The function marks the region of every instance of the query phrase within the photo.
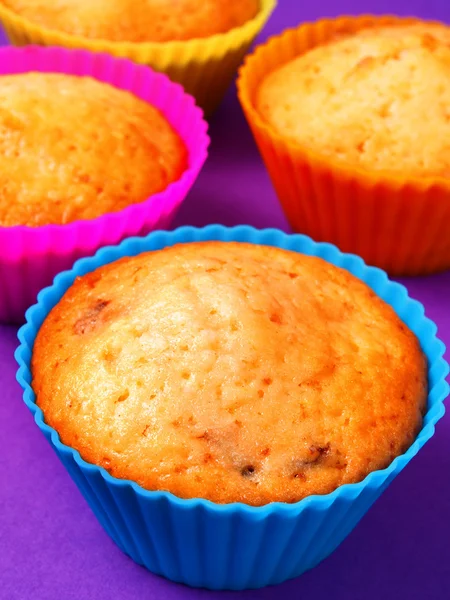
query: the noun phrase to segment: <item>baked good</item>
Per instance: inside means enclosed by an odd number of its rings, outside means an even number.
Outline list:
[[[183,498],[202,497],[218,503],[241,502],[259,506],[273,501],[294,502],[311,494],[326,494],[342,484],[362,480],[369,472],[386,466],[412,443],[421,425],[427,397],[427,364],[416,338],[385,302],[355,276],[318,258],[276,248],[240,243],[207,242],[180,245],[121,259],[77,279],[47,317],[37,335],[32,358],[32,386],[47,423],[59,433],[62,442],[78,450],[86,461],[105,467],[115,477],[130,479],[150,490],[167,490]]]
[[[2,76],[0,80],[0,226],[62,224],[81,219],[92,219],[106,213],[118,211],[131,204],[143,201],[179,178],[187,166],[187,152],[182,140],[156,108],[129,93],[88,77],[79,77],[60,74],[26,73],[14,75]]]
[[[255,106],[265,122],[280,135],[297,143],[327,161],[334,161],[347,167],[420,178],[450,177],[450,148],[448,144],[450,133],[450,28],[436,23],[399,21],[388,25],[381,23],[352,32],[338,27],[336,34],[268,73],[260,83],[256,92]]]
[[[243,24],[257,15],[260,0],[179,0],[175,2],[168,0],[106,0],[0,0],[3,5],[23,17],[41,26],[86,38],[115,41],[144,42],[148,41],[161,42],[209,37],[215,34],[224,33]]]

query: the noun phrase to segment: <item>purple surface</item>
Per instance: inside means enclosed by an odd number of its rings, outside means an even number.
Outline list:
[[[275,588],[241,593],[218,593],[189,589],[154,576],[128,559],[107,537],[33,421],[22,402],[20,389],[15,380],[16,365],[12,354],[17,344],[15,328],[0,325],[0,371],[3,396],[0,405],[0,418],[3,425],[0,440],[0,599],[68,600],[203,599],[219,597],[224,600],[234,598],[270,600],[278,598],[312,598],[316,600],[435,599],[447,597],[450,578],[449,548],[450,530],[450,414],[440,422],[435,436],[396,480],[350,536],[333,555],[313,571]],[[229,225],[248,223],[258,227],[272,226],[288,229],[247,128],[232,89],[211,125],[212,143],[210,160],[179,215],[176,225],[186,224],[203,225],[214,221]],[[447,0],[376,0],[360,2],[353,0],[303,2],[299,0],[279,0],[279,7],[260,39],[304,20],[341,13],[367,12],[409,14],[450,21],[450,5]],[[441,339],[450,346],[450,277],[449,273],[404,281],[411,295],[424,303],[428,316],[438,324]]]

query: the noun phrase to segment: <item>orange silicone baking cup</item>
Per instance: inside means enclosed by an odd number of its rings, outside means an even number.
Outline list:
[[[238,92],[240,101],[285,213],[294,230],[306,233],[317,241],[326,241],[336,244],[343,251],[360,255],[370,264],[378,266],[395,275],[414,275],[430,273],[450,268],[450,181],[438,177],[424,178],[397,176],[347,167],[320,156],[297,142],[283,137],[265,122],[255,108],[255,92],[265,75],[299,55],[340,35],[347,35],[367,27],[418,22],[418,19],[389,16],[376,17],[368,15],[359,17],[343,17],[335,19],[325,19],[287,30],[260,46],[247,59],[240,71],[238,81]]]
[[[166,74],[173,80],[183,85],[186,91],[195,97],[198,105],[209,115],[214,111],[222,99],[246,52],[269,18],[276,5],[276,0],[260,0],[260,7],[254,18],[229,31],[207,37],[181,41],[177,40],[166,42],[115,42],[107,40],[85,38],[42,26],[21,16],[5,6],[0,0],[0,19],[10,41],[19,46],[32,44],[82,49],[110,54],[114,56],[127,58],[137,63],[146,65]]]

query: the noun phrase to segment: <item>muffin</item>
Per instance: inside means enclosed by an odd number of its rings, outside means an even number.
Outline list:
[[[349,167],[412,177],[439,177],[450,179],[450,149],[448,145],[450,134],[450,78],[448,72],[450,61],[450,28],[422,23],[399,26],[369,28],[317,47],[276,69],[263,79],[256,93],[255,107],[264,120],[280,135],[306,147],[328,160],[335,160]]]
[[[165,76],[130,61],[100,54],[56,48],[34,47],[22,48],[5,47],[0,49],[0,179],[2,190],[0,204],[0,322],[23,323],[25,311],[34,302],[39,291],[51,283],[57,273],[72,266],[78,258],[94,254],[100,247],[116,244],[126,237],[144,235],[155,229],[167,228],[193,184],[206,158],[209,141],[207,125],[193,99]]]
[[[136,62],[146,64],[166,73],[174,80],[180,82],[188,92],[194,95],[201,106],[210,114],[221,99],[245,53],[273,10],[276,0],[206,0],[199,2],[192,0],[179,0],[175,3],[169,0],[92,0],[86,3],[75,0],[0,0],[0,18],[12,42],[20,45],[33,43],[83,48],[129,58]]]
[[[442,24],[399,18],[345,18],[305,25],[275,38],[253,56],[241,73],[240,96],[281,200],[294,227],[318,239],[334,242],[344,250],[360,254],[369,262],[387,269],[393,274],[416,274],[450,267],[450,154],[447,141],[450,130],[448,105],[450,100],[450,29]]]
[[[47,424],[56,430],[64,444],[79,451],[85,461],[105,468],[112,476],[136,482],[145,489],[169,491],[181,498],[202,498],[218,503],[240,502],[258,507],[272,502],[293,503],[313,494],[327,494],[343,484],[362,481],[369,472],[386,467],[412,444],[420,428],[427,397],[427,363],[415,336],[390,307],[357,277],[319,258],[261,245],[217,242],[185,244],[121,259],[78,278],[50,312],[37,335],[32,356],[32,387]]]
[[[344,254],[330,244],[320,244],[305,236],[288,235],[276,230],[259,231],[244,225],[233,229],[213,225],[202,229],[186,227],[126,240],[122,244],[101,250],[94,256],[76,262],[73,268],[57,277],[52,285],[41,292],[37,302],[27,313],[27,322],[18,333],[20,345],[15,354],[19,365],[17,380],[35,422],[80,490],[105,531],[127,556],[157,574],[194,587],[238,590],[275,585],[311,569],[337,549],[372,505],[433,435],[436,424],[444,415],[443,403],[450,389],[446,381],[448,365],[442,357],[446,348],[436,337],[436,326],[424,314],[423,305],[408,297],[405,287],[386,278],[385,272],[368,266],[357,256]],[[354,399],[353,387],[361,387],[362,379],[380,392],[383,378],[396,386],[403,376],[400,370],[409,364],[408,393],[416,385],[417,401],[398,409],[406,429],[400,435],[405,443],[409,430],[420,423],[423,359],[413,335],[403,326],[403,322],[416,335],[427,361],[429,389],[423,425],[412,445],[382,470],[372,471],[360,482],[339,486],[331,494],[311,495],[298,502],[270,502],[260,507],[242,503],[219,503],[197,498],[184,499],[164,491],[147,490],[132,480],[112,476],[106,469],[85,460],[75,448],[64,443],[59,434],[46,420],[48,417],[36,403],[35,387],[42,400],[42,391],[36,387],[37,368],[46,365],[54,389],[47,393],[58,399],[63,414],[80,411],[71,421],[59,417],[59,422],[67,422],[66,434],[75,438],[75,427],[85,432],[94,425],[88,411],[81,413],[83,407],[105,408],[98,426],[100,444],[109,449],[103,458],[113,459],[112,448],[133,452],[138,437],[144,446],[156,430],[146,427],[156,420],[167,423],[164,408],[176,417],[178,412],[188,420],[168,424],[170,438],[174,443],[165,463],[158,462],[154,473],[148,474],[155,461],[151,456],[149,468],[144,468],[147,452],[143,456],[141,474],[155,478],[170,465],[189,465],[189,458],[185,457],[191,447],[193,457],[203,458],[197,470],[210,469],[213,459],[227,459],[228,468],[222,462],[219,466],[225,478],[239,482],[239,492],[250,489],[251,478],[261,477],[260,463],[283,449],[283,466],[294,457],[300,445],[295,437],[293,450],[288,443],[292,440],[293,416],[282,407],[288,402],[298,414],[300,402],[296,406],[280,383],[304,399],[311,398],[311,413],[314,411],[313,402],[317,405],[317,419],[302,430],[309,437],[323,420],[329,403],[336,413],[337,432],[333,439],[336,442],[342,431],[340,408],[331,403],[330,377],[335,377],[327,367],[335,355],[329,350],[320,373],[304,372],[320,365],[324,337],[337,342],[336,348],[353,353],[358,365],[367,356],[367,364],[355,370],[341,394],[343,411],[347,394]],[[124,312],[123,304],[112,300],[112,289],[118,289],[118,281],[108,286],[104,296],[97,294],[116,269],[127,269],[130,256],[152,264],[150,273],[135,266],[132,285],[140,287],[139,279],[154,279],[157,285],[148,284],[144,291],[156,306],[158,295],[162,300],[155,308],[133,323],[138,313],[136,300],[126,293],[129,302]],[[57,306],[63,302],[70,319],[67,322],[70,347],[77,349],[77,363],[68,374],[72,381],[84,370],[92,385],[81,384],[76,399],[73,393],[68,399],[72,407],[65,406],[57,387],[57,369],[66,368],[60,360],[49,354],[62,352],[66,339],[55,343],[47,337],[51,329],[64,328],[63,321],[55,325],[54,315],[63,312]],[[385,414],[377,413],[369,424],[363,412],[359,436],[362,452],[356,452],[356,462],[377,436],[376,421],[400,448],[401,443],[393,407]],[[337,338],[340,325],[353,305],[356,313],[365,301],[368,328],[363,326],[357,332],[359,340],[367,340],[370,327],[383,327],[389,335],[374,336],[357,357],[354,339],[342,328],[342,346]],[[312,351],[299,357],[292,379],[286,379],[292,360],[280,361],[285,349],[287,357],[301,347],[310,318],[316,319],[323,308]],[[204,454],[197,452],[206,441],[201,429],[198,437],[186,437],[197,405],[193,390],[198,395],[199,423],[213,431],[209,443],[214,448]],[[324,464],[313,466],[314,453],[328,459],[332,448],[308,449],[308,459],[284,477],[285,483],[302,477],[293,477],[303,469],[307,474]],[[120,440],[104,439],[119,420],[134,412],[142,428],[133,436],[132,428],[118,432]],[[168,260],[169,254],[154,252],[178,244],[208,243],[190,252],[188,247],[174,248],[174,267],[158,273],[156,266]],[[268,410],[266,428],[259,431],[256,442],[261,454],[249,443],[264,415],[248,412],[251,403],[261,406],[265,400]],[[238,411],[246,413],[246,427],[239,427],[236,449],[239,453],[218,444],[237,439],[231,435]],[[87,304],[78,303],[74,286],[80,291],[87,281],[99,286]],[[267,444],[270,431],[280,432],[284,416],[287,435],[283,448]],[[322,282],[295,274],[309,271],[334,273]],[[183,260],[191,270],[178,278],[178,285],[172,274]],[[324,299],[325,291],[335,298],[336,319]],[[264,369],[264,377],[272,380],[258,381],[262,368],[276,365],[279,370],[272,376]],[[240,401],[242,406],[225,404],[228,399],[214,391],[229,389],[232,402]],[[140,397],[136,392],[151,381],[156,390]],[[229,427],[224,430],[213,429],[209,416]],[[400,367],[400,347],[411,347]],[[165,392],[181,410],[176,410],[160,395]],[[99,357],[90,370],[83,357]],[[399,389],[393,402],[399,406],[405,391]],[[210,242],[241,242],[225,251],[224,245]],[[295,307],[308,305],[302,321]],[[284,296],[302,285],[305,294]],[[242,242],[264,246],[251,252]],[[125,389],[131,394],[111,408]],[[130,319],[116,332],[127,309]],[[387,455],[394,450],[379,436]],[[242,271],[242,278],[232,271],[233,262]],[[156,337],[148,329],[150,319],[155,324]],[[376,296],[347,273],[370,286]],[[377,351],[384,343],[387,349],[382,358]],[[297,317],[301,324],[289,338]],[[306,386],[293,385],[300,375]],[[126,373],[121,386],[118,385],[121,369]],[[393,388],[387,388],[386,399],[393,398]],[[160,453],[168,444],[154,443]],[[88,453],[98,451],[97,438]],[[241,337],[242,345],[233,342],[232,335]],[[155,369],[145,363],[149,358],[155,360]],[[169,334],[166,339],[160,339],[165,326]],[[259,347],[261,349],[252,365],[250,360]],[[120,296],[132,287],[124,283]],[[201,485],[193,476],[188,485]],[[245,370],[239,358],[250,361]],[[410,425],[403,411],[411,411]],[[163,286],[170,295],[168,301],[162,293]],[[37,344],[42,355],[37,365]],[[107,272],[98,269],[113,263]],[[324,393],[318,396],[319,379]],[[271,394],[278,388],[277,403]],[[185,437],[188,448],[178,444]],[[311,298],[315,286],[322,289]],[[377,370],[373,382],[367,376]],[[149,409],[161,408],[161,416]],[[189,339],[181,348],[182,335]],[[93,371],[98,373],[98,383],[93,380]],[[172,395],[179,389],[184,398]],[[246,459],[236,464],[230,458]],[[339,288],[338,282],[346,282],[347,287]],[[224,345],[234,351],[226,355]],[[374,412],[372,399],[367,410]],[[362,399],[368,398],[368,391],[362,392]],[[146,408],[148,420],[141,419]],[[208,389],[213,391],[206,404]],[[275,246],[291,252],[270,249]],[[382,459],[377,447],[376,460]],[[275,286],[264,285],[274,279]],[[327,263],[303,255],[324,259]],[[372,318],[378,312],[380,322]],[[256,456],[258,462],[246,462]]]
[[[3,5],[15,13],[43,27],[91,39],[101,39],[120,42],[162,42],[202,38],[225,32],[242,25],[256,16],[259,8],[259,0],[204,0],[200,2],[193,0],[179,0],[175,3],[171,0],[117,0],[113,3],[108,0],[91,0],[87,3],[74,0],[0,0]]]
[[[83,219],[92,219],[106,213],[120,211],[131,204],[144,201],[150,196],[164,190],[172,182],[180,178],[187,167],[187,153],[184,143],[165,118],[156,108],[129,93],[88,77],[78,77],[52,73],[26,73],[0,77],[0,83],[0,186],[2,190],[0,201],[0,226],[62,224]]]

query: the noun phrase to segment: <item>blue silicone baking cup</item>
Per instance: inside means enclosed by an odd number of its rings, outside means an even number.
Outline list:
[[[169,579],[196,587],[239,590],[281,583],[312,568],[329,555],[346,537],[389,484],[434,433],[435,424],[444,414],[443,402],[450,391],[445,379],[450,369],[443,357],[445,346],[436,337],[437,328],[424,314],[423,305],[409,298],[403,285],[390,281],[384,271],[368,266],[358,256],[342,253],[330,244],[315,242],[303,235],[288,235],[273,229],[259,231],[247,226],[228,228],[213,225],[202,229],[184,227],[171,232],[154,232],[143,238],[130,238],[117,246],[102,248],[95,256],[77,261],[72,270],[59,274],[52,285],[39,294],[37,303],[26,312],[26,323],[19,332],[20,345],[15,353],[19,366],[17,378],[24,391],[24,401],[34,416],[36,423],[50,443],[106,531],[119,547],[136,562]],[[35,337],[46,316],[77,277],[122,257],[177,244],[208,240],[239,241],[273,246],[320,257],[352,273],[364,281],[389,304],[417,336],[428,360],[429,396],[422,429],[411,447],[384,469],[372,472],[362,482],[343,485],[330,494],[308,497],[295,504],[272,503],[262,507],[252,507],[239,503],[220,505],[201,499],[183,500],[167,492],[147,491],[131,481],[114,478],[104,469],[83,460],[78,452],[62,443],[57,432],[46,424],[31,387],[30,361]]]

